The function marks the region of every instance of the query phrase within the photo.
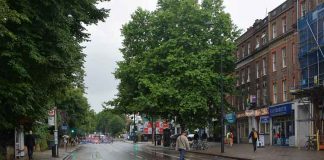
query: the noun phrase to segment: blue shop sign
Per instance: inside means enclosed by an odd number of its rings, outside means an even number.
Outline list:
[[[229,113],[231,114],[226,114],[226,116],[225,117],[228,123],[235,123],[236,120],[235,113]]]
[[[260,123],[269,123],[269,121],[270,117],[268,116],[260,116]]]
[[[278,116],[288,115],[291,114],[292,110],[292,103],[285,103],[287,104],[276,105],[278,106],[269,107],[269,114],[271,117]]]

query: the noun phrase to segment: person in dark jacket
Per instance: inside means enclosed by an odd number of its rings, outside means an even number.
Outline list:
[[[26,134],[25,144],[27,147],[29,160],[32,160],[33,158],[33,153],[35,145],[35,139],[33,133],[32,135],[32,131],[31,130],[27,136]]]
[[[248,139],[252,138],[252,141],[254,152],[256,152],[256,145],[257,141],[259,138],[259,134],[253,127],[252,130],[250,133],[248,138],[250,138]]]

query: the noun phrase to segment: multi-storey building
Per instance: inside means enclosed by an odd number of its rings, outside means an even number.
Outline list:
[[[324,52],[323,54],[324,48],[324,3],[323,5],[324,0],[304,0],[299,2],[301,11],[300,14],[300,18],[298,21],[299,44],[299,59],[301,71],[301,81],[300,85],[294,93],[298,98],[304,101],[310,101],[309,105],[305,105],[304,109],[309,110],[311,114],[307,117],[311,120],[303,123],[309,126],[309,134],[317,133],[319,136],[319,148],[324,150]]]
[[[261,134],[265,144],[276,145],[303,146],[305,142],[305,136],[310,135],[309,128],[311,128],[311,121],[309,118],[313,112],[309,110],[309,103],[300,101],[296,96],[290,93],[291,89],[297,87],[300,81],[300,68],[298,59],[299,41],[298,42],[297,22],[299,17],[306,12],[304,1],[292,0],[287,0],[269,13],[265,19],[256,21],[244,34],[237,39],[237,50],[236,54],[237,60],[236,66],[237,84],[237,89],[239,92],[235,99],[235,105],[237,108],[236,116],[237,120],[237,141],[243,143],[248,141],[248,133],[255,127]],[[316,6],[315,0],[311,0],[312,6]]]

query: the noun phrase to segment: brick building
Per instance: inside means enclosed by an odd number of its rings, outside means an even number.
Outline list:
[[[241,36],[237,40],[237,50],[236,54],[237,60],[235,72],[237,76],[237,87],[238,93],[234,99],[234,104],[237,108],[236,114],[237,122],[237,141],[240,143],[248,142],[248,135],[252,128],[256,128],[261,133],[264,143],[272,145],[301,146],[304,142],[305,136],[309,135],[310,121],[308,118],[311,114],[310,110],[305,108],[309,103],[301,102],[296,96],[291,94],[290,90],[300,84],[300,68],[298,58],[299,43],[298,39],[297,24],[298,17],[307,12],[305,8],[310,9],[305,6],[305,1],[291,0],[287,0],[276,8],[268,13],[268,16],[261,20],[256,20],[254,24]],[[308,6],[316,6],[315,0]]]

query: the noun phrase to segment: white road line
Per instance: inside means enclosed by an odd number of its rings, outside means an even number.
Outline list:
[[[152,150],[150,151],[153,151],[158,154],[164,155],[170,157],[176,158],[178,159],[181,157],[177,156],[171,155],[165,153],[159,152]],[[144,152],[152,154],[152,153],[145,150],[143,150]],[[186,158],[186,160],[191,160],[187,158]]]

